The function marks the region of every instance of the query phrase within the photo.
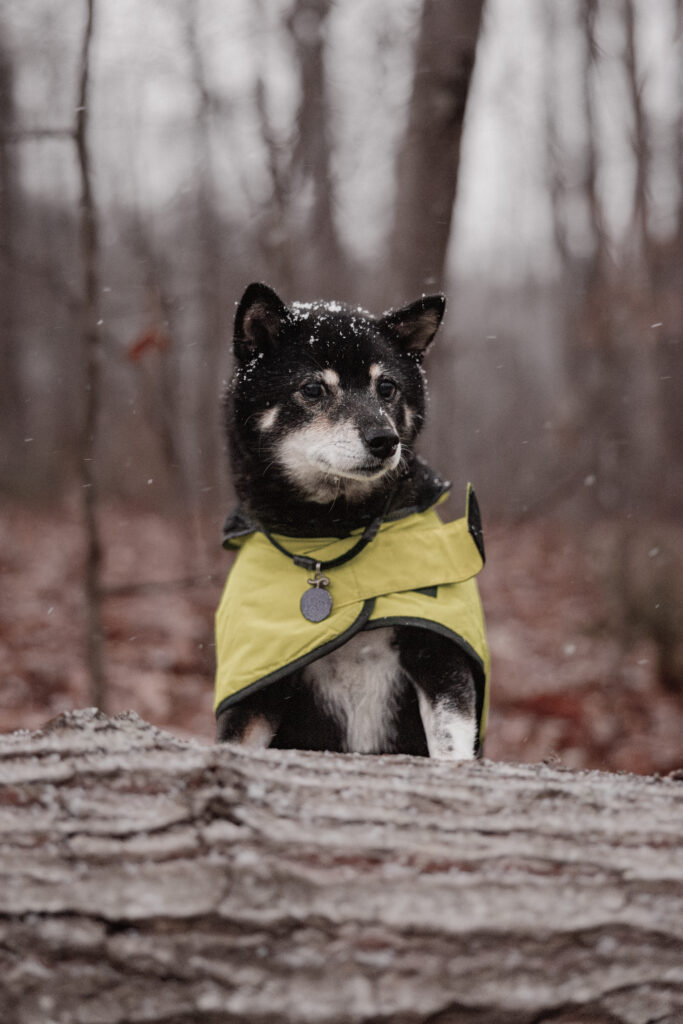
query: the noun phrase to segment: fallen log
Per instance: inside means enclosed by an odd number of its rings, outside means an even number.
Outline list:
[[[130,712],[112,719],[91,710],[65,714],[41,730],[0,736],[0,1019],[3,1024],[189,1024],[193,1022],[426,1022],[433,1024],[679,1024],[683,1019],[683,788],[680,778],[641,777],[487,762],[456,765],[406,757],[372,757],[201,746],[157,730]]]

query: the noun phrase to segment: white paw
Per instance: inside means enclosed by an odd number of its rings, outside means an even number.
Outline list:
[[[420,712],[426,736],[430,757],[443,760],[458,761],[473,759],[476,735],[476,725],[474,717],[453,709],[446,697],[433,704],[420,690],[418,694]]]

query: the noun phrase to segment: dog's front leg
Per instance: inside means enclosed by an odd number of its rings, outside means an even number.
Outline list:
[[[398,641],[402,667],[417,690],[420,714],[430,757],[455,761],[472,759],[475,755],[477,730],[476,721],[476,694],[473,674],[469,660],[450,640],[418,628],[402,627],[399,632]]]
[[[421,718],[426,737],[430,757],[448,760],[468,760],[474,757],[476,737],[476,725],[473,711],[463,713],[461,697],[455,700],[448,694],[443,694],[434,698],[426,694],[422,688],[418,686],[418,697]]]
[[[272,708],[254,707],[251,702],[246,700],[237,706],[226,709],[218,715],[216,725],[216,743],[229,742],[256,749],[262,749],[268,747],[272,741],[279,726],[279,719]]]

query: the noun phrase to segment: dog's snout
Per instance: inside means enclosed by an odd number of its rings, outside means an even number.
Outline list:
[[[391,456],[396,450],[399,440],[398,436],[393,429],[387,426],[369,428],[364,432],[363,437],[365,443],[373,455],[378,458],[385,459]]]

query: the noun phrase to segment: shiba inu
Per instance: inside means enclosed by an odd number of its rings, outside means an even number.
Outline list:
[[[225,396],[228,442],[239,507],[225,522],[224,545],[240,549],[217,613],[216,739],[249,745],[365,753],[404,753],[456,760],[468,759],[480,753],[486,715],[489,659],[475,577],[485,558],[477,500],[469,489],[465,517],[444,525],[434,509],[449,487],[415,452],[414,445],[425,416],[425,378],[421,363],[437,332],[446,306],[443,295],[430,295],[379,316],[337,302],[285,303],[268,285],[251,284],[237,307],[234,336],[234,371]]]

